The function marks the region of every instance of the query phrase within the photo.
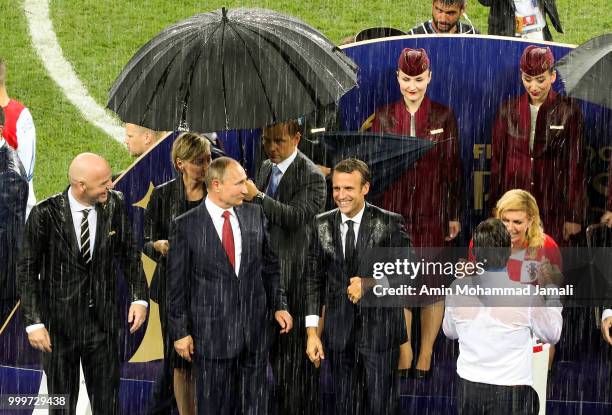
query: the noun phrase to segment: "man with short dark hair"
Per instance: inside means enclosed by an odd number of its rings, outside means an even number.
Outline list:
[[[556,5],[555,0],[478,0],[481,4],[490,8],[490,12],[488,20],[488,34],[512,37],[520,37],[529,39],[553,41],[552,36],[547,24],[547,17],[549,18],[553,26],[558,33],[563,33],[560,19]]]
[[[177,353],[189,362],[193,357],[196,380],[196,405],[198,413],[221,415],[266,413],[267,397],[267,379],[266,372],[273,317],[281,328],[281,333],[288,333],[292,327],[292,319],[287,310],[286,298],[280,284],[280,271],[276,254],[271,247],[267,229],[267,220],[261,207],[254,204],[243,204],[247,191],[247,175],[239,163],[227,157],[220,157],[211,162],[206,176],[207,196],[200,205],[174,220],[169,245],[167,272],[168,296],[168,325]]]
[[[363,161],[348,158],[335,165],[332,174],[333,198],[338,208],[316,216],[312,229],[306,271],[307,316],[305,320],[307,335],[307,355],[315,365],[319,365],[322,359],[329,358],[336,400],[335,414],[399,414],[399,396],[398,367],[400,344],[408,341],[402,308],[361,307],[360,301],[372,284],[373,278],[358,276],[359,258],[373,248],[410,248],[410,243],[402,216],[379,208],[365,202],[365,197],[369,191],[371,179],[368,167]],[[325,304],[325,321],[326,353],[318,333],[319,317]]]
[[[467,7],[467,0],[432,0],[432,19],[422,23],[409,30],[408,35],[431,34],[477,34],[481,33],[473,27],[460,21],[461,16],[466,16],[465,12]]]
[[[454,294],[446,297],[446,308],[443,323],[443,330],[447,338],[459,340],[459,356],[457,362],[457,372],[459,379],[457,396],[459,415],[537,414],[539,410],[539,398],[533,387],[532,366],[532,355],[534,336],[550,344],[558,343],[562,327],[561,304],[556,296],[543,297],[537,294],[534,286],[526,286],[510,280],[506,265],[511,253],[511,237],[502,221],[498,219],[488,219],[477,226],[473,236],[473,253],[478,263],[476,269],[484,270],[467,278],[456,280],[450,287]],[[505,290],[503,295],[488,295],[479,293],[495,289]],[[531,290],[531,295],[522,292],[526,288]]]
[[[255,183],[247,181],[247,200],[261,205],[268,221],[271,247],[278,253],[281,271],[281,285],[287,295],[288,306],[294,317],[294,324],[298,327],[303,327],[306,308],[304,270],[308,245],[308,227],[316,214],[323,210],[326,193],[325,179],[315,164],[297,149],[302,135],[297,121],[290,120],[265,127],[262,132],[263,147],[268,159],[264,161],[256,177]],[[309,362],[304,353],[306,339],[301,330],[295,330],[287,335],[275,336],[270,356],[270,360],[276,383],[269,413],[310,415],[319,413],[318,372]]]
[[[16,278],[16,268],[18,251],[25,221],[25,216],[28,193],[28,184],[24,168],[17,154],[6,142],[2,136],[5,120],[4,111],[0,107],[0,327],[2,325],[17,301]]]
[[[9,146],[16,150],[25,171],[29,186],[29,190],[26,213],[26,218],[36,201],[33,185],[36,147],[36,133],[32,117],[29,109],[19,102],[9,97],[6,86],[7,74],[7,69],[5,61],[0,57],[0,107],[4,110],[5,116],[4,128],[1,134],[4,138]]]

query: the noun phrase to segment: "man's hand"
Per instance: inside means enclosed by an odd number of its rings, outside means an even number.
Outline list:
[[[570,237],[581,232],[581,225],[577,223],[569,222],[565,222],[563,225],[563,239],[566,241],[570,239]]]
[[[349,286],[347,289],[348,298],[352,303],[357,304],[363,295],[363,290],[361,277],[351,277]]]
[[[449,221],[449,234],[446,238],[445,236],[445,241],[450,241],[454,239],[459,233],[461,229],[461,225],[459,221]]]
[[[600,222],[603,223],[604,223],[610,228],[612,228],[612,211],[606,211],[602,217],[600,218]]]
[[[545,286],[551,284],[559,286],[563,283],[563,276],[560,270],[557,265],[552,264],[546,257],[543,257],[540,262],[538,266],[538,275],[537,277],[538,285]]]
[[[601,328],[601,330],[603,337],[606,342],[612,346],[612,337],[610,333],[610,332],[612,328],[612,316],[611,316],[602,321]]]
[[[157,252],[163,256],[166,256],[168,252],[169,248],[169,244],[168,240],[158,240],[153,243],[153,247]]]
[[[292,317],[288,311],[284,310],[279,310],[275,312],[274,316],[279,325],[280,325],[281,329],[280,333],[283,334],[287,333],[291,330],[293,326],[293,322]]]
[[[147,315],[147,307],[140,304],[131,304],[128,313],[128,323],[132,324],[130,328],[130,333],[134,333],[141,327],[145,320]]]
[[[32,347],[38,350],[49,353],[52,351],[52,347],[49,334],[45,327],[42,327],[29,333],[28,334],[28,339]]]
[[[318,368],[321,364],[321,360],[325,360],[322,343],[317,333],[317,327],[307,327],[307,342],[306,353],[311,362]]]
[[[189,362],[193,361],[192,360],[192,356],[194,353],[194,343],[192,337],[189,335],[185,337],[175,341],[174,343],[174,347],[177,353],[184,359]]]
[[[250,201],[248,202],[252,201],[259,192],[259,190],[251,179],[250,179],[246,181],[247,193],[246,197],[245,195],[245,200]]]

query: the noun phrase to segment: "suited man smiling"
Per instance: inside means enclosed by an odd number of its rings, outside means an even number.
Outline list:
[[[277,256],[270,246],[266,218],[260,206],[242,203],[247,193],[245,170],[236,161],[226,157],[220,157],[210,164],[206,177],[207,196],[202,204],[175,219],[170,238],[167,271],[168,279],[169,327],[177,353],[186,360],[193,361],[196,381],[196,404],[198,413],[221,415],[246,414],[266,414],[267,396],[267,383],[266,372],[272,314],[284,334],[292,329],[292,319],[287,310],[286,299],[279,282],[279,268]]]
[[[281,284],[287,295],[289,309],[295,318],[294,325],[303,328],[306,305],[305,300],[305,284],[303,276],[308,239],[307,228],[316,214],[322,211],[325,203],[326,187],[325,179],[315,164],[297,149],[301,137],[300,126],[296,120],[290,120],[265,127],[262,132],[263,147],[268,159],[264,161],[256,177],[255,182],[247,181],[247,199],[261,205],[268,221],[271,245],[278,252],[281,271]],[[304,353],[305,345],[305,337],[303,331],[297,329],[286,336],[275,336],[270,355],[270,360],[276,382],[269,413],[280,413],[288,415],[319,414],[318,372],[309,362]]]
[[[132,334],[142,325],[146,317],[148,296],[146,282],[135,242],[132,235],[122,194],[112,190],[111,171],[108,162],[96,154],[84,153],[75,157],[69,168],[70,187],[62,193],[50,197],[34,206],[27,221],[18,263],[18,287],[29,342],[35,348],[43,352],[42,361],[50,394],[68,394],[69,405],[61,413],[75,413],[79,386],[79,359],[82,363],[86,384],[93,412],[97,414],[116,414],[118,410],[119,372],[119,357],[118,342],[120,323],[118,312],[115,264],[119,263],[127,282],[131,303],[127,317]]]
[[[359,259],[370,249],[387,247],[410,248],[410,242],[401,216],[384,210],[365,202],[365,197],[369,191],[371,179],[368,167],[364,162],[354,159],[340,161],[333,169],[332,178],[333,197],[338,208],[318,215],[314,221],[308,254],[306,272],[307,314],[305,320],[307,335],[307,345],[306,352],[310,360],[317,366],[326,355],[317,330],[322,304],[325,304],[325,327],[324,331],[336,397],[335,414],[351,414],[386,415],[399,413],[398,361],[400,344],[407,340],[402,308],[380,307],[360,307],[360,301],[366,291],[374,285],[373,279],[357,276]]]

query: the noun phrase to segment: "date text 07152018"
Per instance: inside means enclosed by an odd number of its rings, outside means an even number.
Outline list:
[[[68,395],[37,395],[17,394],[13,395],[9,394],[2,394],[0,397],[0,409],[8,410],[13,409],[17,410],[26,409],[47,409],[54,408],[58,409],[63,408],[68,408]]]

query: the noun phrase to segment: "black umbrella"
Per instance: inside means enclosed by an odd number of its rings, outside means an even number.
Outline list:
[[[571,96],[610,108],[612,107],[612,34],[607,34],[594,38],[579,46],[557,62],[556,68],[562,77],[566,93]]]
[[[123,121],[145,126],[157,130],[172,130],[179,127],[194,131],[213,131],[225,129],[246,129],[260,127],[275,122],[296,118],[321,106],[335,102],[356,84],[357,67],[346,55],[319,32],[298,19],[268,10],[242,8],[228,11],[224,9],[208,13],[198,14],[165,29],[140,49],[125,67],[110,90],[108,107],[117,113]]]
[[[433,147],[437,142],[414,137],[402,136],[391,134],[364,132],[327,132],[316,136],[318,144],[321,148],[321,164],[332,167],[341,160],[351,157],[360,159],[368,164],[372,174],[372,179],[370,195],[374,198],[382,193],[419,159]]]

